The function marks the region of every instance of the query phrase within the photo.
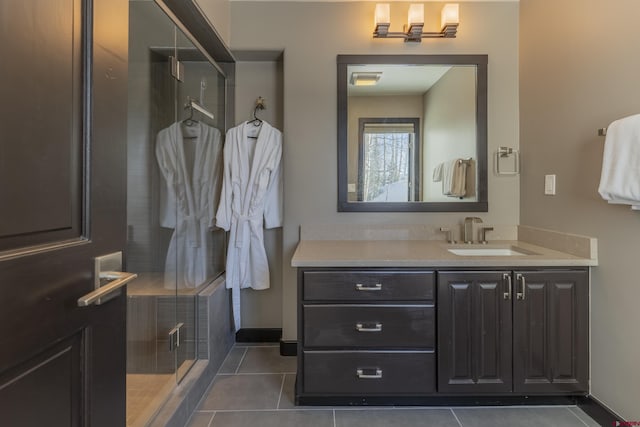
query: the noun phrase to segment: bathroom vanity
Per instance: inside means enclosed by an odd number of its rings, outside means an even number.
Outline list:
[[[298,267],[298,372],[296,390],[296,404],[380,405],[427,404],[493,404],[528,399],[533,402],[588,394],[589,340],[589,267],[597,264],[594,243],[570,243],[567,250],[588,246],[594,253],[572,254],[518,240],[497,242],[487,245],[450,245],[443,241],[421,240],[301,240],[292,261],[293,266]],[[454,254],[460,248],[465,255]]]

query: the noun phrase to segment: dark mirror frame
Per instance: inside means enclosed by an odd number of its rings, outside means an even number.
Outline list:
[[[487,73],[488,55],[337,55],[338,123],[338,212],[488,212],[488,187],[487,128]],[[348,202],[348,176],[347,172],[348,162],[348,65],[366,65],[367,64],[428,65],[476,65],[477,71],[476,115],[477,200],[468,202]]]

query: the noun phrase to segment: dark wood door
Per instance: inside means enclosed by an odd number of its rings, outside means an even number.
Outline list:
[[[511,293],[510,271],[476,271],[458,272],[438,272],[438,390],[442,393],[492,393],[510,392],[512,387],[511,351],[512,347]]]
[[[125,293],[100,306],[78,307],[77,299],[94,289],[94,257],[122,250],[125,246],[126,115],[128,4],[126,0],[0,0],[0,225],[0,424],[10,426],[125,426]]]
[[[555,271],[519,271],[514,273],[516,298],[514,302],[514,391],[522,393],[551,393],[588,392],[589,343],[588,336],[588,301],[589,289],[588,270]]]

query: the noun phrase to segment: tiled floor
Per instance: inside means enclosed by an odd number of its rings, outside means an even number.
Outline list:
[[[294,402],[294,388],[296,365],[296,357],[280,357],[278,345],[252,345],[244,346],[238,344],[231,350],[213,383],[189,421],[186,427],[408,427],[416,426],[501,427],[586,427],[599,425],[576,407],[476,407],[434,408],[398,407],[383,408],[345,407],[295,407]]]

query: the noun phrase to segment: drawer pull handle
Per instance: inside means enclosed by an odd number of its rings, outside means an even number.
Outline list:
[[[382,377],[382,370],[377,368],[376,367],[375,372],[370,374],[366,373],[364,369],[357,369],[356,374],[359,379],[381,379]],[[367,371],[373,371],[373,369],[367,369]]]
[[[360,332],[381,332],[382,330],[382,323],[377,322],[374,324],[369,324],[357,323],[356,326],[356,330]]]
[[[520,300],[525,300],[526,296],[526,284],[525,277],[521,274],[517,274],[516,279],[520,282],[521,286],[521,292],[517,292],[517,299]]]
[[[381,291],[382,289],[382,284],[378,283],[372,286],[371,285],[367,285],[359,284],[360,283],[356,284],[356,290],[361,291]]]
[[[505,273],[504,275],[503,273],[503,278],[507,283],[507,292],[504,293],[503,296],[505,300],[511,300],[512,298],[512,284],[511,275],[507,273]]]

